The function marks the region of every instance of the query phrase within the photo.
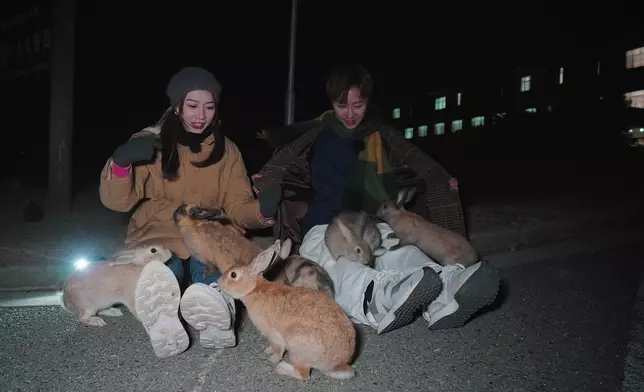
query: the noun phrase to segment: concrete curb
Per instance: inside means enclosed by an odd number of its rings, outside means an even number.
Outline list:
[[[517,227],[494,229],[481,232],[475,232],[470,235],[471,242],[481,254],[486,255],[525,247],[529,247],[571,239],[586,235],[590,235],[599,230],[612,230],[624,228],[642,222],[639,214],[624,213],[619,215],[609,215],[593,219],[586,219],[564,223],[557,222],[529,227]]]
[[[509,267],[561,255],[578,253],[585,251],[596,251],[643,239],[639,232],[644,232],[644,227],[633,225],[628,219],[618,223],[613,219],[598,223],[596,221],[591,227],[586,221],[567,225],[554,225],[546,227],[539,227],[528,230],[497,230],[489,234],[472,238],[472,242],[479,249],[484,248],[481,252],[482,258],[499,267]],[[10,264],[0,266],[0,275],[3,281],[0,292],[25,291],[51,291],[60,290],[66,278],[75,269],[71,260],[68,264],[60,261],[55,263]],[[255,240],[263,245],[272,243],[271,239],[260,237]],[[612,229],[604,229],[605,225]]]
[[[499,252],[484,256],[483,259],[488,261],[493,265],[500,268],[508,268],[525,264],[532,263],[557,257],[563,257],[587,253],[592,253],[631,244],[640,243],[644,240],[644,225],[639,225],[608,231],[598,230],[579,237],[554,243],[550,243],[514,251]]]

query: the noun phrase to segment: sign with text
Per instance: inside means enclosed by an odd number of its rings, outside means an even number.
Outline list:
[[[48,69],[50,56],[51,42],[51,12],[49,2],[41,2],[21,9],[3,18],[0,25],[0,81],[4,82]]]

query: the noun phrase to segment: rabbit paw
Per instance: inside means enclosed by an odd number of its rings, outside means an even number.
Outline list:
[[[280,346],[271,344],[264,351],[268,356],[269,354],[269,358],[268,358],[270,362],[276,364],[280,362],[284,356],[285,348]]]
[[[101,327],[107,325],[105,321],[100,317],[94,316],[84,316],[80,318],[79,319],[80,322],[86,325],[93,326]]]
[[[297,367],[285,361],[281,361],[276,365],[275,369],[277,373],[283,375],[291,377],[300,380],[304,381],[310,379],[310,368],[303,366],[299,366]]]
[[[99,315],[114,317],[118,317],[123,316],[123,314],[121,310],[114,307],[110,307],[112,308],[105,309],[98,312]]]

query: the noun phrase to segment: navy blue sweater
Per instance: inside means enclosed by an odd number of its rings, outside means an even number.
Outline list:
[[[318,136],[312,147],[311,172],[314,195],[308,206],[308,210],[301,223],[302,227],[302,233],[307,233],[313,226],[330,223],[333,217],[343,210],[344,196],[348,175],[356,163],[357,155],[354,146],[355,141],[350,138],[345,138],[341,136],[330,126]]]

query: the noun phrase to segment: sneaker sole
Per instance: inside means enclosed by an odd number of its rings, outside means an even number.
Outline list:
[[[180,320],[178,315],[180,299],[180,289],[174,273],[164,264],[157,262],[151,262],[144,267],[138,280],[135,290],[134,304],[137,317],[141,322],[149,336],[155,355],[160,358],[166,358],[181,353],[187,349],[189,344],[189,337]]]
[[[423,267],[425,274],[415,287],[405,302],[399,307],[394,312],[395,317],[393,321],[377,334],[386,333],[406,325],[414,321],[417,312],[426,307],[437,298],[441,291],[442,287],[442,281],[436,272],[429,267]]]
[[[465,283],[456,293],[454,296],[460,307],[453,313],[440,319],[429,327],[430,330],[439,330],[459,327],[465,324],[477,311],[493,302],[496,298],[498,294],[500,282],[499,275],[496,269],[486,262],[482,262],[479,268]]]
[[[233,324],[233,320],[224,299],[220,298],[208,291],[208,285],[193,284],[187,288],[181,300],[180,310],[184,319],[199,332],[201,345],[206,348],[229,348],[236,346],[236,338]]]

